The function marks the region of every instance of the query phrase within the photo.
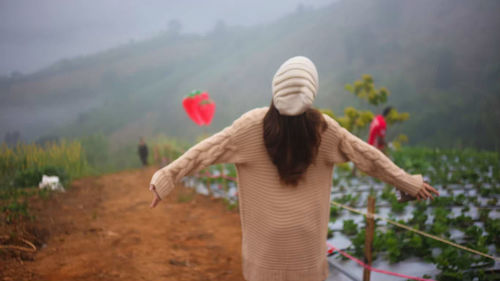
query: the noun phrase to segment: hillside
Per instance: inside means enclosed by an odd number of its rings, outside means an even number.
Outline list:
[[[214,132],[226,126],[239,115],[255,106],[269,105],[271,76],[286,58],[299,54],[310,57],[317,65],[320,75],[320,88],[316,106],[340,112],[347,105],[360,105],[342,88],[364,73],[373,74],[376,84],[386,86],[391,90],[390,103],[411,114],[410,121],[392,131],[406,133],[413,144],[440,146],[471,146],[490,149],[500,149],[500,51],[500,16],[500,1],[430,1],[351,1],[343,0],[321,9],[299,9],[294,13],[271,24],[247,28],[219,25],[206,35],[180,34],[170,29],[147,41],[135,42],[92,55],[61,61],[34,74],[0,79],[0,136],[18,130],[26,140],[64,136],[79,136],[101,133],[120,143],[135,142],[139,135],[149,136],[160,133],[192,140],[203,132]],[[211,128],[201,130],[187,118],[181,107],[182,97],[194,89],[208,90],[217,104],[217,111]]]

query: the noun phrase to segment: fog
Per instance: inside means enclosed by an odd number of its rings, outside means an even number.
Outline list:
[[[209,134],[223,128],[248,109],[269,104],[271,79],[278,66],[290,56],[303,55],[314,61],[320,74],[320,89],[314,106],[331,110],[340,117],[348,106],[367,108],[343,87],[365,74],[373,75],[376,87],[386,87],[392,93],[387,102],[412,117],[403,125],[390,130],[393,134],[406,133],[412,145],[474,147],[489,149],[500,149],[500,102],[498,78],[500,74],[500,1],[434,0],[409,1],[389,0],[315,0],[302,4],[298,1],[188,1],[179,2],[155,0],[137,1],[122,1],[114,0],[98,2],[50,0],[45,1],[21,0],[0,2],[0,137],[10,140],[32,141],[83,137],[100,134],[114,143],[136,143],[137,136],[152,137],[163,134],[192,141],[200,134],[200,128],[189,119],[182,108],[182,99],[194,89],[208,91],[218,106],[212,125],[203,132]],[[378,113],[380,108],[368,108]]]
[[[180,1],[166,0],[146,0],[142,1],[122,0],[91,1],[85,0],[18,0],[14,1],[0,0],[0,75],[12,74],[13,72],[30,73],[61,59],[93,53],[135,40],[139,40],[150,37],[167,28],[169,22],[175,20],[181,23],[181,31],[187,33],[203,33],[213,28],[216,22],[221,20],[230,25],[242,25],[246,26],[270,22],[295,10],[301,4],[301,0],[277,0],[273,1],[255,0],[250,1],[214,0],[210,1],[192,0]],[[333,0],[312,0],[306,2],[307,7],[319,7],[327,4]]]

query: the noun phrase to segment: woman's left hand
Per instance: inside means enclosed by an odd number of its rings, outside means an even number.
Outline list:
[[[149,189],[152,193],[153,191],[154,197],[150,206],[152,208],[156,207],[156,206],[161,199],[156,190],[156,187],[152,184],[151,183]]]
[[[431,194],[434,194],[434,196],[439,196],[439,192],[434,188],[431,186],[426,182],[425,181],[423,186],[417,194],[416,197],[419,200],[425,200],[429,198],[432,200],[434,199],[433,195]]]

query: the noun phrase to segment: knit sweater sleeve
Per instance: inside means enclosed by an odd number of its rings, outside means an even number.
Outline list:
[[[337,163],[351,161],[362,171],[385,182],[394,186],[398,189],[414,197],[423,186],[423,179],[420,174],[414,175],[410,175],[396,165],[385,155],[380,151],[357,137],[342,127],[334,120],[328,116],[324,115],[327,121],[329,130],[335,141],[331,161]]]
[[[233,122],[233,124],[225,128],[221,131],[205,139],[192,147],[177,159],[165,167],[157,171],[153,176],[151,182],[155,187],[158,194],[162,199],[172,191],[178,182],[185,176],[196,172],[214,164],[223,163],[239,163],[241,157],[238,152],[239,143],[241,142],[241,135],[245,134],[245,130],[252,121],[255,114],[253,111],[249,111]]]

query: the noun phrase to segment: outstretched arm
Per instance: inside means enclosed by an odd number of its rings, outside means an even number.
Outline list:
[[[151,205],[153,208],[160,199],[165,197],[183,177],[187,175],[203,169],[211,165],[219,163],[231,163],[238,164],[244,161],[239,150],[246,138],[249,129],[260,120],[261,115],[267,111],[265,107],[252,110],[244,114],[232,123],[232,125],[204,140],[192,147],[176,160],[167,166],[159,170],[154,174],[150,184],[150,190],[156,195]]]
[[[421,199],[432,198],[431,193],[438,194],[437,191],[424,182],[421,175],[410,175],[396,165],[386,156],[380,151],[357,137],[342,127],[334,120],[326,116],[329,128],[336,141],[336,146],[333,152],[335,155],[333,158],[335,163],[351,161],[362,171],[368,174],[394,186],[398,189],[408,194],[413,197]]]

